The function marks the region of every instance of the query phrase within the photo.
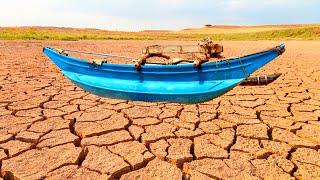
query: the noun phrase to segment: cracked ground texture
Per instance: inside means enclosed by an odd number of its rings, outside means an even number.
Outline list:
[[[133,56],[137,56],[143,46],[155,43],[166,44],[181,44],[182,42],[163,41],[159,42],[145,41],[80,41],[76,42],[10,41],[0,41],[0,149],[1,177],[5,179],[191,179],[197,180],[202,179],[320,179],[320,60],[320,41],[290,41],[286,43],[287,51],[280,57],[260,70],[257,74],[284,73],[274,82],[266,86],[238,86],[228,93],[211,101],[193,105],[186,105],[171,103],[155,103],[135,102],[98,97],[88,93],[75,86],[64,77],[55,65],[42,54],[42,46],[47,45],[64,48],[87,50]],[[225,56],[232,57],[254,52],[277,45],[277,42],[263,41],[259,42],[221,42],[225,47]],[[196,42],[187,42],[183,44],[193,44]]]

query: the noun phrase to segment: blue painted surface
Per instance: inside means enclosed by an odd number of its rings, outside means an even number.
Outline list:
[[[65,76],[71,80],[75,84],[87,91],[96,95],[120,99],[144,101],[164,101],[182,103],[195,103],[207,101],[219,96],[227,92],[237,85],[255,71],[262,67],[280,55],[279,52],[273,49],[249,55],[243,57],[216,62],[209,62],[202,64],[200,69],[193,67],[193,64],[163,65],[149,64],[143,65],[140,71],[136,70],[133,64],[109,64],[105,63],[100,66],[96,66],[89,63],[86,60],[60,54],[51,48],[45,47],[43,50],[46,55],[61,69]],[[279,49],[284,49],[285,45],[279,45]]]

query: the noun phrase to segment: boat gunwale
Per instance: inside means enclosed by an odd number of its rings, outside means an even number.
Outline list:
[[[275,51],[280,52],[276,49],[281,47],[281,51],[285,49],[285,45],[284,44],[280,44],[280,45],[270,49],[242,56],[225,59],[217,61],[212,61],[204,63],[203,63],[199,69],[194,67],[192,63],[180,64],[171,65],[155,64],[147,64],[143,65],[140,71],[147,72],[150,70],[158,69],[159,70],[170,70],[175,69],[177,70],[190,68],[191,73],[195,71],[195,69],[201,70],[202,71],[208,68],[212,71],[212,70],[218,70],[223,67],[220,67],[226,65],[231,65],[235,63],[240,63],[238,62],[245,64],[247,59],[256,58],[257,58],[266,54],[270,52]],[[51,52],[57,56],[59,56],[63,58],[63,59],[67,59],[69,60],[63,62],[71,65],[75,65],[72,61],[76,62],[77,67],[78,66],[82,65],[87,68],[90,64],[88,60],[87,59],[83,59],[73,56],[68,56],[61,54],[54,49],[54,48],[49,47],[45,47],[44,46],[43,51],[47,51]],[[102,70],[112,70],[107,68],[118,68],[115,70],[120,70],[122,71],[126,69],[128,69],[127,73],[128,72],[132,72],[132,67],[136,70],[133,72],[140,72],[134,68],[134,64],[128,64],[108,63],[102,63],[101,65],[97,65],[97,69]],[[165,73],[169,73],[173,71],[164,71]],[[215,67],[214,69],[210,68]],[[183,72],[186,73],[186,71]]]

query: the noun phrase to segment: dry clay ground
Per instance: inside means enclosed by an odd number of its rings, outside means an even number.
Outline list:
[[[287,42],[287,50],[285,54],[265,67],[260,73],[282,72],[283,74],[278,80],[268,86],[252,87],[237,87],[227,94],[208,102],[194,105],[184,105],[169,103],[153,103],[135,102],[102,98],[89,94],[70,83],[49,60],[42,55],[42,45],[47,44],[58,47],[65,47],[77,49],[84,49],[130,55],[137,55],[143,45],[155,43],[150,41],[90,41],[68,42],[46,42],[0,41],[0,143],[1,177],[5,178],[32,179],[140,179],[290,179],[320,179],[320,64],[320,42]],[[263,49],[278,43],[277,42],[223,42],[227,56],[239,55]],[[181,42],[160,42],[164,44],[177,44]]]

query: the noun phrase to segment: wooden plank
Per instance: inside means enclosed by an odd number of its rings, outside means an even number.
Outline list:
[[[168,45],[164,46],[156,45],[152,45],[154,46],[149,46],[143,49],[143,53],[146,54],[155,54],[172,53],[181,53],[179,54],[188,53],[204,53],[205,51],[204,49],[199,46],[189,45]]]

